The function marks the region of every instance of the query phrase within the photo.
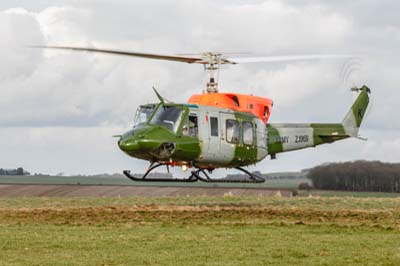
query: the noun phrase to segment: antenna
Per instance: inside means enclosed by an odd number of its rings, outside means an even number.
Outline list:
[[[164,99],[158,92],[155,88],[154,86],[152,87],[155,93],[162,104],[164,104]]]

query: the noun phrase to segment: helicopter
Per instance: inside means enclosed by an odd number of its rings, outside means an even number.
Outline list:
[[[341,123],[268,123],[274,102],[268,98],[244,94],[219,92],[215,75],[222,65],[234,65],[240,63],[293,61],[302,60],[348,58],[352,55],[309,55],[232,58],[223,53],[209,52],[200,54],[166,55],[94,48],[62,46],[33,46],[37,48],[68,50],[112,54],[203,65],[210,75],[205,91],[201,94],[193,94],[186,103],[175,103],[165,100],[153,86],[158,102],[139,106],[136,111],[132,128],[121,135],[116,135],[118,147],[127,155],[134,158],[149,161],[149,167],[143,176],[137,177],[128,170],[123,171],[124,175],[132,181],[157,182],[208,182],[259,183],[265,182],[265,178],[244,168],[259,163],[269,155],[272,160],[280,153],[303,149],[334,142],[352,137],[363,139],[358,133],[369,103],[370,89],[366,86],[351,88],[358,96]],[[178,166],[184,171],[192,169],[188,178],[158,178],[148,177],[149,173],[160,166],[173,167]],[[211,177],[214,170],[219,168],[234,168],[246,174],[244,179],[221,179]]]

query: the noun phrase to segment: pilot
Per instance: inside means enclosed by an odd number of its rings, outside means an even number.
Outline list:
[[[185,136],[189,136],[189,130],[187,125],[184,125],[182,131],[182,135]]]
[[[192,121],[190,119],[189,124],[189,133],[191,137],[197,137],[198,135],[197,119],[196,117],[196,120]]]

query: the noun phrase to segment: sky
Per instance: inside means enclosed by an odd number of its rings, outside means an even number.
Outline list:
[[[146,162],[130,158],[120,151],[113,136],[131,129],[135,109],[141,104],[158,101],[151,88],[155,86],[164,97],[175,102],[185,102],[191,94],[198,93],[204,89],[207,75],[202,66],[108,55],[32,49],[28,45],[72,45],[169,54],[215,51],[229,53],[244,53],[254,56],[339,53],[358,55],[356,60],[320,60],[284,63],[256,63],[222,67],[219,82],[220,91],[252,94],[272,98],[275,102],[270,122],[341,122],[355,98],[349,87],[367,85],[372,89],[372,105],[359,133],[369,141],[351,139],[306,150],[278,154],[278,160],[266,159],[250,169],[264,172],[295,171],[327,162],[358,160],[400,161],[400,121],[397,117],[400,98],[398,91],[400,82],[400,27],[400,2],[387,0],[322,1],[314,0],[290,0],[222,1],[200,0],[142,1],[120,0],[113,1],[69,0],[50,1],[44,0],[1,0],[0,5],[0,150],[0,168],[13,168],[22,166],[32,173],[76,174],[115,173],[125,169],[144,170],[147,166]]]

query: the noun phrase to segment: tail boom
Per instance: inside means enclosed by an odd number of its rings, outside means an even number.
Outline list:
[[[369,97],[370,89],[364,85],[361,89],[352,89],[360,92],[360,93],[350,110],[345,117],[342,123],[324,123],[302,124],[267,124],[268,139],[267,143],[268,149],[268,154],[273,155],[277,153],[302,149],[312,147],[323,144],[330,143],[352,137],[357,137],[359,128],[364,117],[369,101]]]

